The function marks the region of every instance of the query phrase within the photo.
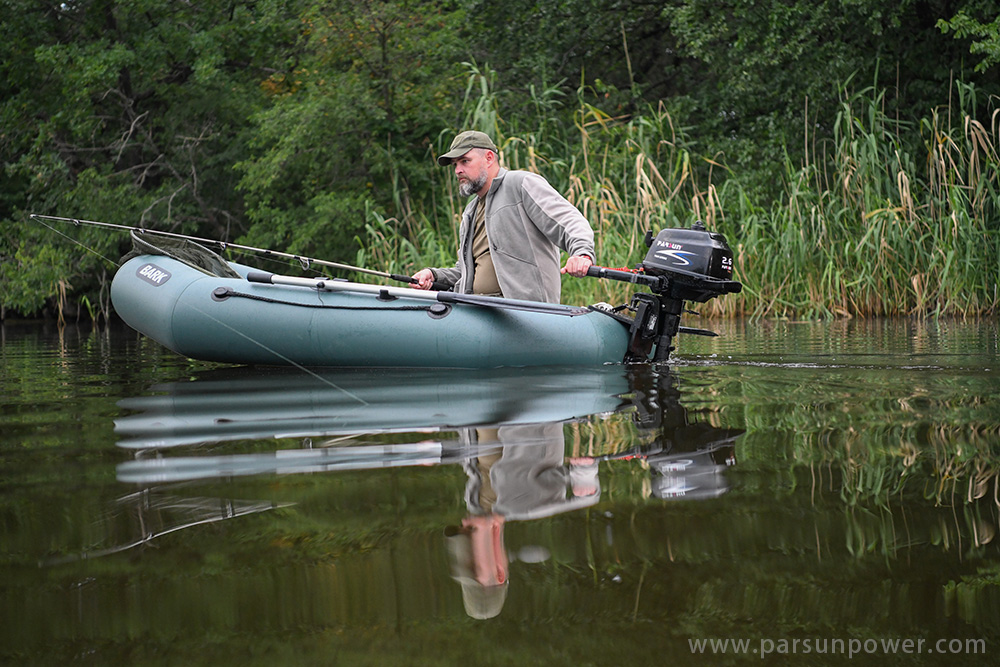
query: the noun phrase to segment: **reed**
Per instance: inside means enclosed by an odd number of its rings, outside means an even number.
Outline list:
[[[783,187],[774,201],[762,201],[746,184],[760,179],[745,178],[726,167],[724,156],[701,154],[698,143],[664,102],[627,116],[614,116],[591,102],[594,92],[581,89],[571,110],[557,88],[531,92],[531,104],[507,104],[503,95],[494,91],[492,75],[471,66],[465,124],[494,134],[505,166],[540,172],[587,216],[596,231],[598,263],[611,266],[633,266],[645,256],[644,231],[688,225],[697,220],[726,235],[736,255],[736,273],[745,290],[699,306],[704,315],[803,318],[908,315],[995,315],[1000,304],[997,280],[1000,270],[1000,138],[1000,110],[984,122],[971,112],[980,107],[974,88],[957,83],[957,96],[916,124],[888,117],[883,93],[872,89],[846,95],[828,124],[831,137],[821,142],[805,131],[808,159],[801,164],[761,164],[760,169]],[[450,171],[439,169],[433,177],[439,186],[434,196],[411,197],[415,209],[393,221],[390,230],[419,230],[403,242],[391,242],[379,224],[370,226],[366,248],[378,248],[380,266],[415,268],[453,263],[457,221],[461,210]],[[573,303],[626,300],[629,287],[610,281],[565,279],[563,301]]]

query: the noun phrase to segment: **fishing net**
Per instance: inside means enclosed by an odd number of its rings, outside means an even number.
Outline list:
[[[133,249],[120,260],[122,264],[135,256],[152,254],[167,256],[209,275],[227,278],[243,278],[220,255],[188,239],[151,234],[145,234],[134,230],[130,232],[133,244]]]

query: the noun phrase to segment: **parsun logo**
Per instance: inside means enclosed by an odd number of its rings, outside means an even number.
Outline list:
[[[686,257],[693,255],[693,252],[682,251],[683,245],[670,242],[658,242],[657,245],[663,247],[654,253],[655,258],[665,261],[670,260],[677,266],[687,266],[691,264],[690,260]]]
[[[136,275],[155,286],[160,286],[169,280],[171,276],[169,272],[158,267],[152,264],[145,264],[137,270]]]

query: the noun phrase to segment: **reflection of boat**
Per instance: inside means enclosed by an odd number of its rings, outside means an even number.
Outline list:
[[[590,416],[628,410],[645,443],[630,450],[595,453],[596,460],[641,459],[649,464],[652,495],[662,498],[693,498],[718,496],[728,488],[722,471],[734,462],[733,443],[742,431],[715,427],[703,422],[691,422],[668,372],[618,366],[472,370],[328,370],[318,374],[291,369],[229,369],[205,373],[193,380],[153,386],[149,395],[122,400],[120,406],[140,412],[115,420],[121,447],[137,450],[161,450],[176,446],[249,439],[302,438],[306,447],[248,454],[144,457],[119,465],[118,478],[125,482],[149,484],[253,475],[340,471],[460,463],[475,477],[468,463],[487,455],[495,476],[503,470],[530,469],[541,456],[549,470],[564,465],[563,424]],[[400,443],[340,442],[313,447],[313,437],[386,433],[413,433],[419,442]],[[508,514],[526,517],[539,514],[541,506],[505,510]],[[453,430],[458,438],[432,440],[419,434]],[[587,468],[577,461],[571,466],[577,478]],[[596,465],[587,475],[596,483]],[[545,506],[562,507],[562,500]],[[512,480],[521,473],[505,473]]]
[[[148,395],[122,401],[121,406],[139,412],[117,420],[116,431],[126,438],[118,444],[136,451],[136,459],[117,465],[118,480],[147,487],[136,499],[162,486],[249,476],[363,471],[403,467],[454,465],[467,473],[465,498],[470,517],[499,516],[504,521],[530,521],[593,506],[601,501],[600,464],[612,460],[642,462],[650,477],[645,493],[659,499],[700,499],[718,496],[728,490],[723,470],[734,462],[734,442],[740,431],[691,422],[668,372],[618,366],[599,368],[498,369],[478,371],[330,371],[315,375],[289,369],[230,369],[202,374],[193,380],[154,386]],[[632,413],[626,421],[639,431],[597,443],[595,449],[567,451],[565,423],[615,411]],[[277,447],[265,452],[222,454],[196,451],[175,457],[169,447],[243,439],[256,440],[292,436],[303,441],[300,448]],[[181,524],[176,528],[240,515],[225,500],[216,505],[198,502],[202,506],[220,510]],[[413,433],[413,442],[383,442],[385,432]],[[153,530],[129,544],[134,547],[164,533]],[[343,438],[313,441],[313,436],[352,434],[348,445]],[[423,433],[451,431],[447,438],[429,440]],[[276,506],[262,502],[254,512]]]
[[[353,433],[435,431],[467,426],[560,422],[619,409],[629,385],[621,366],[597,367],[464,370],[325,370],[314,374],[295,369],[231,369],[200,376],[197,380],[153,386],[154,394],[121,400],[120,407],[139,412],[119,418],[114,425],[121,448],[144,449],[241,439],[320,436]]]

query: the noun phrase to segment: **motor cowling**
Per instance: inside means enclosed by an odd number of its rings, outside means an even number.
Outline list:
[[[743,284],[733,280],[733,254],[722,234],[709,232],[699,220],[690,228],[673,228],[661,230],[655,238],[648,231],[646,241],[649,250],[639,267],[648,275],[665,277],[669,286],[669,296],[676,299],[700,302],[728,293],[739,293]]]

